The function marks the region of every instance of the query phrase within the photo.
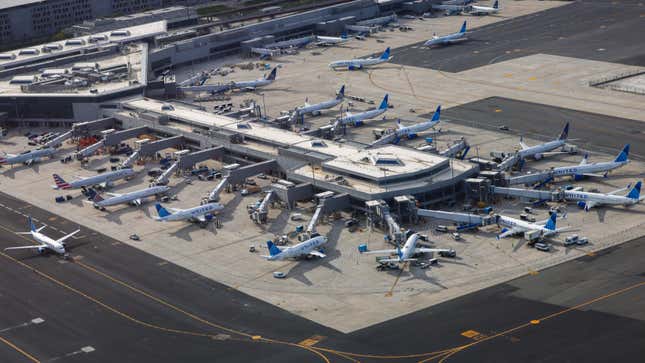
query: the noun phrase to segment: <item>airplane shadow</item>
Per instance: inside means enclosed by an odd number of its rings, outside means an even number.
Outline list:
[[[431,270],[435,268],[440,268],[440,265],[431,267],[426,269],[422,269],[416,266],[413,266],[409,263],[408,266],[404,267],[402,273],[400,271],[401,277],[407,277],[402,281],[419,280],[425,281],[442,289],[447,289],[447,287],[439,282],[437,279],[431,276]]]
[[[232,221],[235,217],[233,211],[235,211],[243,199],[243,196],[236,192],[234,198],[227,203],[219,216],[220,220],[224,222]]]
[[[288,223],[290,211],[286,209],[282,209],[279,215],[272,221],[271,220],[269,227],[265,231],[275,234],[283,234],[284,230]]]
[[[200,228],[193,223],[189,223],[174,232],[170,233],[169,234],[180,239],[187,241],[192,241],[192,237],[190,236],[190,232],[195,230],[195,228]]]

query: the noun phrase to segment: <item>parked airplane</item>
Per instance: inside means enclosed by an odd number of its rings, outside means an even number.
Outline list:
[[[505,227],[497,237],[499,239],[522,233],[523,233],[526,240],[535,240],[540,238],[552,236],[566,229],[556,229],[556,225],[557,213],[553,212],[547,220],[540,222],[529,222],[507,216],[497,215],[495,218],[497,224]]]
[[[66,246],[65,241],[80,231],[79,229],[56,240],[53,239],[41,233],[41,231],[47,226],[43,226],[37,229],[30,216],[28,218],[30,230],[29,232],[17,232],[17,234],[30,234],[36,241],[40,243],[39,245],[12,247],[5,248],[5,250],[36,249],[39,253],[43,253],[47,250],[50,250],[61,255],[66,255]]]
[[[499,0],[495,0],[494,5],[493,3],[492,7],[480,6],[473,5],[469,7],[468,13],[471,15],[487,15],[494,14],[498,13],[500,9],[499,6]]]
[[[465,11],[467,7],[463,5],[440,4],[439,4],[435,4],[431,5],[431,10],[440,10],[444,11],[444,14],[448,16],[461,14],[461,13]]]
[[[438,45],[448,45],[467,40],[465,36],[467,32],[466,29],[466,21],[464,21],[461,28],[459,32],[446,35],[442,36],[432,35],[434,36],[423,44],[427,47]]]
[[[316,249],[328,242],[327,237],[314,233],[310,239],[290,247],[282,248],[277,247],[273,242],[267,240],[267,245],[270,255],[266,256],[261,256],[272,261],[276,260],[284,260],[290,258],[296,258],[310,256],[314,256],[322,258],[326,257],[326,255]]]
[[[566,200],[577,201],[577,205],[587,211],[596,206],[605,205],[620,205],[627,206],[639,203],[641,201],[645,198],[640,196],[640,193],[642,182],[638,181],[629,191],[625,196],[617,195],[615,194],[630,188],[621,188],[608,193],[596,193],[571,190],[564,191],[564,197]]]
[[[102,210],[106,207],[120,204],[129,203],[136,206],[140,206],[144,198],[166,193],[170,190],[170,187],[164,186],[155,186],[123,194],[113,193],[105,193],[111,197],[107,199],[102,198],[100,194],[92,189],[90,191],[95,194],[92,199],[94,206]]]
[[[157,203],[155,207],[159,216],[153,218],[157,221],[165,222],[168,221],[177,221],[188,220],[194,222],[199,222],[204,223],[212,219],[212,213],[220,211],[224,209],[224,205],[217,203],[210,203],[186,209],[164,208],[161,204]]]
[[[0,165],[5,164],[11,165],[16,164],[24,163],[26,165],[31,165],[32,163],[40,161],[41,158],[47,157],[51,158],[56,152],[56,149],[52,148],[43,148],[45,149],[40,149],[28,151],[17,155],[7,154],[0,156]]]
[[[246,81],[232,82],[232,89],[253,89],[271,84],[276,78],[277,70],[276,66],[270,73],[269,75],[252,81]]]
[[[344,33],[339,37],[323,36],[316,36],[316,42],[315,44],[319,46],[326,46],[335,45],[347,42],[350,39],[346,36],[348,35]]]
[[[304,106],[295,108],[295,115],[302,115],[310,113],[312,114],[319,113],[320,110],[332,108],[336,106],[342,102],[344,98],[344,94],[345,86],[343,85],[340,89],[336,97],[336,98],[316,104],[311,105],[306,102]]]
[[[74,189],[84,187],[99,185],[106,187],[112,182],[118,180],[128,178],[135,174],[134,170],[130,168],[126,168],[108,172],[94,176],[84,178],[80,178],[69,183],[57,174],[53,174],[53,176],[55,183],[54,189]]]
[[[564,151],[554,152],[554,150],[565,145],[568,140],[569,125],[568,121],[565,125],[563,130],[557,139],[544,143],[533,146],[529,146],[524,143],[522,138],[520,138],[520,145],[521,149],[516,152],[516,153],[506,157],[498,166],[498,170],[507,170],[519,162],[523,163],[526,158],[530,157],[535,160],[539,160],[545,156],[564,153]]]
[[[580,164],[576,166],[557,167],[552,169],[552,173],[553,177],[574,176],[574,180],[580,180],[584,177],[606,177],[609,171],[623,166],[629,163],[628,155],[629,153],[630,145],[626,144],[617,157],[612,161],[606,162],[588,163],[588,154],[586,154]]]
[[[357,59],[345,60],[334,61],[329,64],[329,68],[335,70],[338,68],[346,68],[349,70],[355,70],[387,62],[389,62],[393,57],[390,56],[390,48],[388,47],[383,53],[380,57],[376,58]]]
[[[386,94],[378,108],[366,111],[360,113],[354,114],[347,112],[345,116],[340,118],[335,121],[333,129],[336,130],[340,126],[351,124],[355,126],[360,126],[364,120],[372,119],[382,114],[387,111],[388,107],[388,100],[389,96]]]
[[[413,257],[415,254],[438,252],[450,252],[450,249],[442,249],[430,248],[416,247],[416,244],[419,238],[419,233],[414,233],[406,241],[402,249],[398,247],[395,249],[378,250],[363,252],[365,254],[382,254],[391,255],[396,254],[396,257],[392,257],[378,260],[382,263],[387,263],[391,262],[400,263],[419,260]]]
[[[400,119],[397,123],[397,129],[390,133],[386,134],[377,140],[370,144],[370,147],[391,143],[398,144],[401,138],[405,137],[409,139],[415,138],[418,133],[425,131],[437,125],[440,121],[440,116],[441,106],[439,105],[436,110],[431,119],[425,122],[420,123],[408,126],[402,126],[400,123]]]

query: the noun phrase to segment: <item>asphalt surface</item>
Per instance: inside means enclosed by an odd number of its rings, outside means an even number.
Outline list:
[[[38,255],[31,251],[11,251],[0,254],[0,361],[5,362],[276,362],[361,361],[395,361],[412,362],[434,357],[435,362],[449,354],[448,361],[526,362],[607,361],[639,362],[645,352],[645,295],[645,237],[591,257],[586,257],[377,325],[349,334],[343,334],[294,315],[82,227],[79,237],[68,242],[72,257],[68,262],[54,255]],[[26,213],[50,226],[43,231],[54,238],[77,228],[75,224],[0,193],[0,248],[31,243],[12,232],[26,230]],[[319,335],[313,348],[320,356],[300,345],[289,345]]]
[[[643,35],[645,31],[645,23],[642,18],[643,10],[640,0],[615,1],[609,0],[578,0],[570,4],[528,15],[510,19],[473,29],[468,35],[468,40],[457,44],[429,49],[421,42],[392,50],[393,62],[397,64],[428,68],[450,72],[458,72],[511,59],[539,53],[634,65],[645,66],[645,49],[643,45]],[[464,16],[465,21],[470,17]]]
[[[569,137],[573,139],[571,143],[584,147],[592,145],[597,149],[617,156],[624,144],[631,143],[630,158],[645,160],[645,151],[643,147],[645,143],[645,131],[642,122],[546,105],[515,100],[499,97],[491,97],[444,110],[442,116],[448,122],[492,130],[499,130],[500,126],[505,125],[509,127],[509,133],[518,135],[518,143],[520,135],[547,141],[558,137],[567,121],[570,122]],[[421,117],[430,117],[429,113]]]

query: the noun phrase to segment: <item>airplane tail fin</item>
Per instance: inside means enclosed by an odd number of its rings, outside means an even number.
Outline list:
[[[68,183],[61,177],[57,174],[53,174],[53,178],[55,182],[57,188],[62,189],[66,189],[70,187],[69,183]]]
[[[386,94],[383,99],[379,107],[379,109],[387,109],[388,107],[388,100],[389,96],[390,95]]]
[[[465,33],[466,31],[467,21],[464,21],[460,30],[460,33]]]
[[[270,256],[274,256],[280,253],[281,251],[271,240],[267,241],[267,246],[269,250],[270,254]]]
[[[345,95],[345,85],[342,85],[338,93],[336,98],[339,99],[343,99]]]
[[[348,36],[346,32],[343,32],[340,37],[342,38],[340,39],[348,39]]]
[[[640,200],[640,192],[642,184],[641,180],[640,182],[639,180],[632,188],[626,197],[632,199]]]
[[[390,58],[390,47],[388,47],[382,54],[379,59],[386,60]]]
[[[268,80],[272,81],[276,79],[277,69],[277,67],[274,67],[270,74],[266,77],[266,80]]]
[[[495,9],[499,9],[499,0],[496,0],[493,5],[494,10]]]
[[[441,109],[441,105],[439,105],[434,113],[432,118],[431,121],[438,121],[440,118]]]
[[[551,230],[556,230],[556,225],[557,213],[555,212],[553,213],[552,213],[548,221],[547,222],[546,221],[545,228]]]
[[[630,148],[630,144],[626,144],[620,153],[616,158],[614,161],[615,162],[624,162],[628,161],[629,150]]]
[[[32,220],[31,216],[28,216],[28,220],[29,226],[31,232],[36,232],[37,230],[36,226],[35,225]]]
[[[559,137],[559,140],[567,140],[568,138],[569,127],[569,123],[568,121],[565,125],[563,130]]]
[[[401,124],[401,120],[399,119],[397,119],[396,122],[397,129],[402,129],[400,128],[405,127]]]
[[[585,154],[579,165],[586,165],[588,162],[588,153],[585,153]]]
[[[171,213],[166,210],[161,204],[157,203],[156,205],[155,203],[155,207],[160,218],[161,217],[165,217],[171,215]]]

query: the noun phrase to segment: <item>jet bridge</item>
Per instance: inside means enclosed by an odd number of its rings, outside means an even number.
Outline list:
[[[512,185],[523,184],[528,185],[536,183],[541,183],[549,180],[553,178],[552,172],[546,171],[547,172],[542,172],[530,174],[523,175],[514,177],[507,178],[507,184]]]
[[[546,191],[517,188],[491,187],[492,193],[499,195],[510,196],[522,198],[542,200],[551,201],[563,199],[563,193],[557,192]]]
[[[439,155],[446,157],[457,157],[462,160],[463,160],[470,149],[470,147],[464,138],[462,136],[461,140],[454,143],[446,149],[439,152]]]
[[[368,223],[372,226],[380,226],[384,227],[391,242],[398,244],[403,242],[404,235],[401,231],[400,227],[392,215],[388,204],[383,200],[374,200],[365,202],[368,209]]]
[[[214,159],[221,159],[224,155],[225,150],[223,146],[220,146],[194,152],[189,154],[183,155],[180,159],[180,168],[185,169],[192,168],[196,164],[203,161]]]
[[[268,207],[269,203],[272,199],[274,195],[274,191],[269,191],[265,196],[259,206],[255,209],[251,215],[251,218],[258,224],[262,224],[266,223],[269,208]]]
[[[229,185],[229,181],[227,176],[221,179],[221,180],[218,184],[209,194],[206,200],[210,203],[219,201],[219,196],[224,189]]]
[[[43,147],[46,148],[51,148],[60,146],[65,141],[69,139],[73,136],[73,130],[64,133],[60,135],[46,143]]]
[[[306,232],[309,236],[310,235],[316,232],[316,226],[321,216],[324,209],[324,199],[317,207],[307,227]]]
[[[140,149],[140,153],[141,157],[150,156],[155,155],[158,151],[166,149],[172,147],[176,147],[180,149],[182,144],[183,146],[184,141],[182,136],[174,136],[168,138],[146,143],[141,145]]]
[[[428,217],[456,222],[469,225],[479,225],[483,226],[495,223],[495,216],[485,215],[480,215],[463,213],[451,212],[432,210],[422,209],[418,209],[417,214],[423,217]]]
[[[81,160],[92,155],[99,149],[105,146],[105,141],[106,140],[102,139],[91,145],[90,145],[83,149],[75,153],[75,156],[77,160]]]
[[[104,138],[104,146],[116,146],[125,140],[131,139],[139,136],[148,132],[150,130],[144,126],[143,127],[139,127],[118,131],[107,134]]]
[[[75,123],[72,126],[72,131],[74,136],[80,136],[87,135],[91,134],[96,131],[103,130],[115,127],[115,118],[109,117],[91,121]]]

